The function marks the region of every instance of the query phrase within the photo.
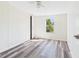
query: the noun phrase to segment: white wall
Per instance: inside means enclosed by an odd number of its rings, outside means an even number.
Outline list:
[[[75,38],[74,35],[76,35],[79,34],[79,30],[78,30],[79,29],[79,26],[78,26],[79,24],[78,22],[79,22],[79,14],[75,14],[73,13],[68,15],[68,39],[67,41],[70,49],[70,51],[73,58],[79,58],[79,40]],[[77,25],[78,24],[78,25]]]
[[[54,31],[53,33],[47,33],[46,30],[46,20],[47,16],[33,16],[33,37],[44,38],[52,39],[59,40],[67,40],[67,14],[61,14],[57,15],[54,15],[55,18]]]
[[[68,33],[67,38],[68,36],[67,40],[70,50],[71,54],[73,58],[79,58],[79,40],[77,40],[74,36],[74,35],[79,34],[79,2],[75,2],[73,5],[73,6],[68,13],[67,22],[68,20],[67,25],[68,32],[67,30]]]
[[[0,52],[1,52],[13,47],[26,41],[29,40],[30,36],[29,37],[30,33],[30,21],[29,18],[30,20],[29,15],[28,13],[26,14],[21,11],[19,11],[19,9],[14,8],[16,7],[11,6],[6,2],[0,2]]]

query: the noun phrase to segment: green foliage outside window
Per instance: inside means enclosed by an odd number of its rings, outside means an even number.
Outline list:
[[[54,32],[54,26],[52,25],[54,25],[49,18],[48,20],[47,18],[46,23],[46,32]]]

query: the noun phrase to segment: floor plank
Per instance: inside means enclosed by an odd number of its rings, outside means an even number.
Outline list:
[[[53,40],[51,39],[46,40],[44,39],[45,40],[41,39],[37,40],[38,39],[32,39],[34,40],[30,40],[29,42],[26,42],[20,46],[15,48],[11,50],[8,50],[8,51],[4,53],[0,53],[2,59],[3,58],[71,58],[70,50],[69,49],[66,41]]]

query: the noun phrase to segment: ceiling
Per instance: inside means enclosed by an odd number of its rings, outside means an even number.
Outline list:
[[[35,1],[9,1],[8,3],[13,6],[14,6],[20,10],[26,13],[27,12],[28,12],[33,15],[47,15],[56,14],[63,13],[67,13],[72,11],[73,12],[77,12],[74,10],[79,10],[79,2],[75,1],[77,2],[73,1],[42,1],[42,5],[44,5],[39,8],[36,7]]]

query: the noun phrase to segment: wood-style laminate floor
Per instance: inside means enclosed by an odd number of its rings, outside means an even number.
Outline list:
[[[1,56],[0,57],[3,58],[71,58],[71,55],[66,41],[52,40],[45,40],[39,39],[41,40],[31,40],[24,43],[18,46],[17,47],[4,52],[0,53]]]

